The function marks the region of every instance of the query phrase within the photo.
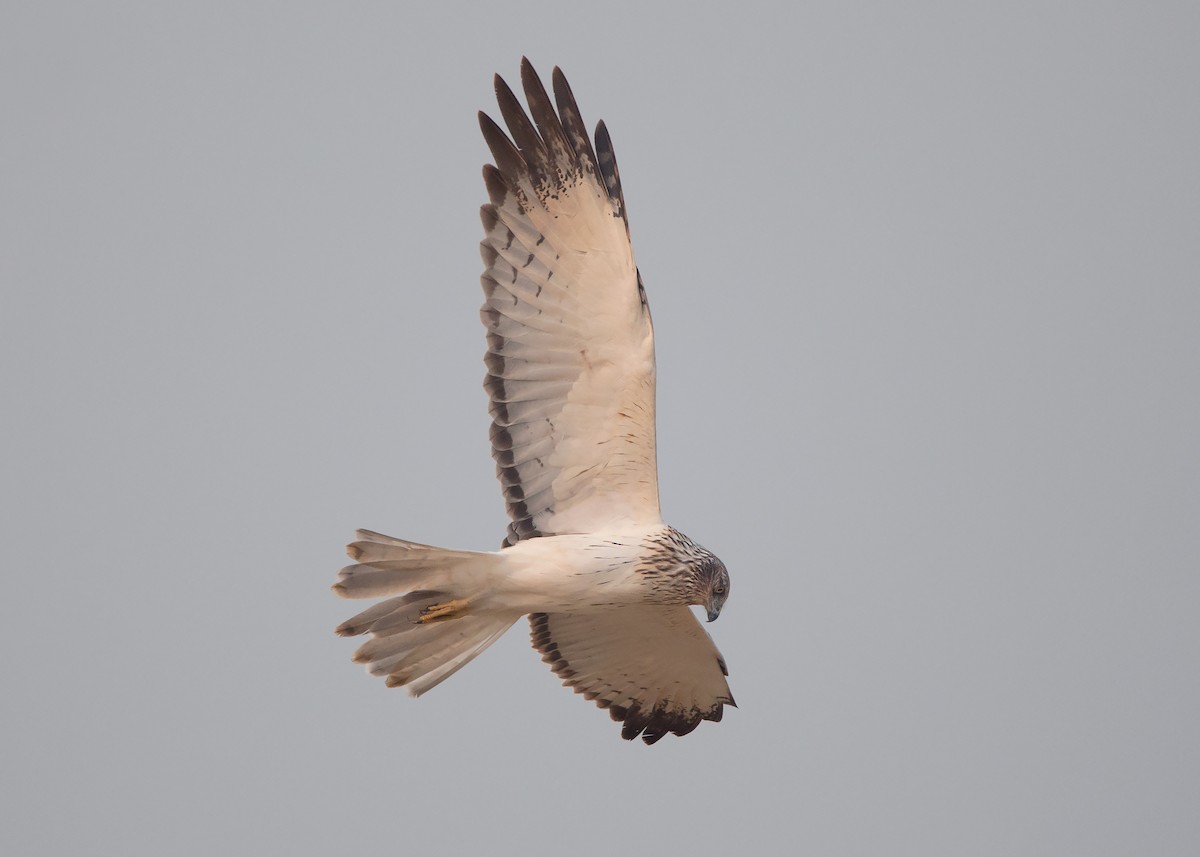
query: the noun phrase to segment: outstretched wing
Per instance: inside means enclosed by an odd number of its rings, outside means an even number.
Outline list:
[[[690,610],[684,606],[663,607],[645,606],[582,614],[532,614],[531,619],[533,645],[567,686],[607,709],[614,720],[623,722],[622,737],[631,740],[639,736],[650,745],[669,732],[682,736],[694,730],[702,720],[721,721],[724,705],[736,706],[726,680],[727,670],[719,651]]]
[[[499,75],[495,80],[497,99],[511,138],[483,112],[479,123],[496,162],[483,168],[490,201],[480,209],[486,236],[480,247],[486,268],[481,280],[486,299],[480,314],[488,332],[486,388],[491,400],[493,454],[511,519],[504,545],[542,535],[585,532],[660,522],[655,453],[655,367],[651,318],[632,253],[620,183],[610,139],[602,123],[598,126],[594,150],[565,77],[556,67],[552,75],[557,112],[528,60],[522,60],[521,77],[532,121]]]
[[[485,302],[480,314],[488,331],[486,387],[491,399],[493,456],[511,517],[504,546],[534,537],[660,524],[655,451],[655,366],[651,317],[630,244],[625,205],[610,137],[603,123],[597,126],[594,149],[568,84],[557,67],[553,73],[554,106],[528,60],[523,60],[520,72],[531,120],[500,76],[495,77],[496,95],[509,135],[481,112],[480,125],[496,162],[483,170],[491,203],[482,207]],[[532,642],[564,682],[623,721],[623,737],[653,743],[667,733],[688,734],[703,720],[720,720],[726,704],[734,705],[720,654],[689,608],[646,606],[583,614],[532,614]]]

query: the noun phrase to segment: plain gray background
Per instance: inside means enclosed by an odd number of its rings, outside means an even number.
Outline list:
[[[4,4],[0,22],[3,447],[3,854],[396,854],[1192,855],[1200,850],[1200,13],[1196,3],[578,5],[512,2],[492,4]],[[717,552],[733,571],[733,598],[712,631],[728,660],[740,709],[684,739],[627,745],[604,713],[564,689],[530,649],[522,624],[454,679],[418,701],[365,676],[332,628],[356,609],[327,590],[355,526],[458,548],[494,549],[506,522],[488,451],[478,290],[482,144],[474,113],[492,107],[491,73],[516,79],[520,56],[567,71],[589,125],[605,117],[616,140],[636,250],[658,323],[661,498],[667,519]]]

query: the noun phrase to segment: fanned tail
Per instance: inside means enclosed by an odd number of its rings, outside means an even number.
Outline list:
[[[480,597],[486,594],[500,558],[494,554],[450,550],[397,539],[370,531],[358,530],[357,540],[346,547],[350,557],[360,561],[341,570],[333,589],[340,596],[354,599],[393,595],[351,618],[335,629],[341,636],[372,635],[355,653],[353,660],[365,664],[372,675],[385,676],[389,687],[404,686],[411,695],[421,695],[455,673],[500,637],[520,616],[478,610]]]

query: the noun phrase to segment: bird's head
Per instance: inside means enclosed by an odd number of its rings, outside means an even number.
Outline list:
[[[712,557],[705,565],[704,572],[701,576],[702,594],[703,599],[701,603],[706,609],[708,622],[712,622],[717,619],[729,593],[730,587],[730,581],[727,569],[719,559]]]

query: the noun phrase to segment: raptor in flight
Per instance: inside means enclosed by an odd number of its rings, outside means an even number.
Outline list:
[[[653,743],[667,733],[688,734],[703,720],[718,721],[732,700],[723,658],[688,606],[700,605],[716,620],[729,593],[729,576],[721,560],[661,520],[658,498],[655,429],[655,363],[651,314],[632,251],[623,193],[609,135],[602,121],[590,139],[569,86],[557,67],[553,72],[554,103],[527,59],[520,69],[529,114],[498,75],[494,84],[507,133],[483,112],[479,122],[495,162],[482,171],[490,202],[482,207],[483,307],[492,450],[511,521],[499,552],[445,550],[361,530],[347,551],[357,563],[341,570],[333,590],[344,598],[388,597],[338,626],[339,635],[372,635],[353,656],[373,673],[417,696],[437,685],[478,655],[524,615],[529,615],[533,645],[565,684],[595,702],[623,724],[622,737]]]

